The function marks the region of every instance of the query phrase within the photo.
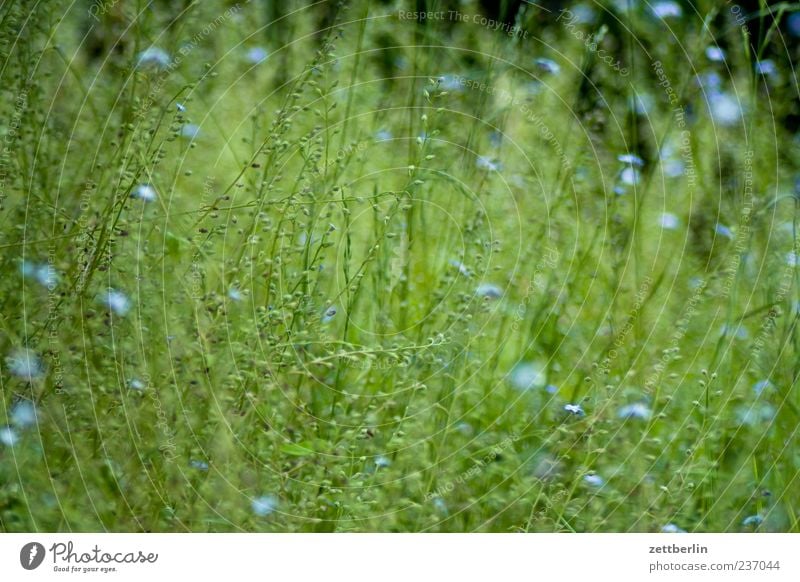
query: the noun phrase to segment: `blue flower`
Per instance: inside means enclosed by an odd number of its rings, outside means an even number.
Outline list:
[[[44,374],[44,367],[39,358],[32,350],[26,349],[16,349],[10,356],[5,359],[10,373],[26,381],[31,382]]]
[[[618,412],[618,417],[624,419],[637,419],[646,420],[651,417],[651,410],[643,403],[634,403],[621,407]]]
[[[511,383],[519,390],[528,390],[536,388],[540,388],[546,384],[546,374],[544,369],[536,363],[530,362],[524,362],[516,365],[512,370],[510,376]]]
[[[376,457],[374,461],[376,468],[385,468],[390,466],[391,464],[391,460],[386,457],[381,455],[381,456]]]
[[[328,323],[334,319],[338,312],[337,307],[332,305],[326,309],[321,319],[322,324]]]
[[[272,513],[276,510],[278,503],[277,498],[271,495],[265,495],[252,500],[251,505],[252,511],[258,516],[263,517]]]
[[[712,45],[706,48],[705,53],[706,57],[710,60],[716,62],[721,62],[725,61],[725,54],[723,50],[717,46]]]
[[[191,460],[189,464],[191,468],[201,471],[208,471],[209,467],[208,463],[204,461],[198,460]]]
[[[765,379],[767,380],[762,380],[757,382],[753,385],[753,389],[756,395],[760,395],[766,390],[770,390],[774,388],[774,386],[769,379]]]
[[[264,62],[268,58],[269,54],[264,48],[260,47],[253,47],[248,50],[246,55],[248,61],[254,64],[258,64]]]
[[[678,18],[682,16],[682,8],[677,2],[665,1],[656,2],[651,5],[651,8],[656,17],[661,19],[672,18]]]
[[[593,487],[602,488],[605,484],[605,480],[597,474],[589,474],[585,475],[583,479],[585,483]]]
[[[581,406],[576,404],[567,404],[564,406],[564,410],[569,413],[576,416],[584,416],[585,413]]]
[[[688,533],[684,530],[673,523],[669,523],[662,527],[662,533]]]
[[[625,164],[632,165],[639,167],[643,167],[644,163],[641,157],[637,156],[638,155],[628,153],[619,155],[617,159],[621,162]]]
[[[763,522],[763,517],[759,515],[752,515],[745,518],[742,522],[742,526],[760,526]]]
[[[12,428],[7,426],[7,427],[0,428],[0,443],[10,447],[14,446],[18,440],[18,436]]]
[[[130,301],[126,295],[122,292],[111,289],[110,288],[102,298],[102,302],[113,312],[118,315],[123,316],[127,314],[130,309]]]
[[[11,411],[11,423],[21,428],[26,428],[37,423],[37,413],[34,404],[28,400],[19,400],[13,407]]]
[[[539,69],[546,73],[555,75],[560,72],[560,66],[554,61],[550,59],[544,58],[535,58],[535,63]]]
[[[170,64],[171,58],[169,54],[161,48],[153,46],[148,48],[140,53],[138,59],[138,66],[142,67],[165,68]]]
[[[479,285],[476,290],[476,295],[486,298],[495,299],[501,298],[503,294],[502,289],[495,285],[487,283]]]
[[[141,184],[132,190],[132,197],[140,199],[146,202],[151,202],[157,200],[157,194],[155,189],[149,184]]]

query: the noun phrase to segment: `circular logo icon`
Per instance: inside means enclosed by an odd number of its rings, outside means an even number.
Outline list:
[[[24,545],[20,552],[20,562],[23,568],[27,570],[33,570],[40,566],[45,557],[45,549],[43,545],[37,542],[31,542]]]

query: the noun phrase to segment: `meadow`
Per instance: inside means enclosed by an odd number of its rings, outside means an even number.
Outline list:
[[[794,67],[800,51],[800,3],[634,0],[600,2],[352,1],[330,2],[98,0],[83,2],[5,0],[0,12],[0,531],[233,532],[800,532],[800,372],[798,206],[800,202],[800,92]]]

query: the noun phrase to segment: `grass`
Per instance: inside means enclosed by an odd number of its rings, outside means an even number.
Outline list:
[[[596,7],[594,22],[524,4],[510,21],[527,35],[494,29],[474,1],[460,4],[459,15],[417,24],[404,3],[354,1],[338,5],[196,2],[183,9],[141,2],[84,5],[4,2],[0,11],[3,140],[0,171],[0,531],[494,531],[498,532],[799,531],[798,265],[796,168],[800,143],[783,122],[797,113],[796,49],[785,29],[796,2],[746,14],[747,30],[728,7],[702,0],[663,20],[631,2]],[[711,45],[725,48],[724,63],[705,56]],[[755,71],[768,58],[776,72]],[[431,12],[452,9],[429,1]]]

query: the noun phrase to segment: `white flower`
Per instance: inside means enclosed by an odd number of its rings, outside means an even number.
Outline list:
[[[706,47],[705,53],[706,57],[710,60],[716,62],[723,62],[725,59],[725,54],[723,50],[717,46],[713,46]]]
[[[567,404],[563,407],[565,411],[577,416],[583,416],[585,413],[580,405]]]
[[[560,66],[554,61],[550,59],[544,58],[537,58],[534,63],[543,71],[550,74],[558,74],[560,71]]]
[[[686,531],[676,525],[672,523],[668,523],[668,524],[662,527],[662,533],[687,533]]]
[[[585,483],[593,487],[602,487],[606,484],[603,478],[596,474],[588,474],[590,475],[585,475],[583,479]]]
[[[657,17],[662,19],[674,17],[678,18],[682,16],[682,9],[680,5],[675,2],[669,1],[662,1],[654,3],[651,7],[653,12]]]
[[[106,292],[101,301],[112,311],[118,315],[123,316],[127,314],[130,308],[130,301],[126,295],[122,292],[111,289]]]
[[[495,299],[502,297],[502,290],[498,286],[491,284],[487,283],[483,283],[478,286],[476,290],[476,295],[486,298]]]
[[[29,382],[43,375],[44,369],[40,359],[32,350],[26,349],[18,349],[12,353],[12,355],[6,358],[7,365],[11,374]]]
[[[186,107],[182,104],[180,103],[176,103],[176,108],[178,112],[184,112],[186,111]]]
[[[651,414],[651,410],[643,403],[635,403],[621,407],[618,413],[618,417],[624,419],[639,419],[646,420],[650,418]]]
[[[264,62],[268,58],[269,54],[264,48],[260,47],[252,47],[247,52],[247,60],[254,64],[258,64]]]
[[[278,499],[270,495],[265,495],[252,500],[251,505],[252,511],[258,516],[266,516],[274,512],[278,504]]]
[[[518,390],[528,390],[543,387],[546,383],[546,373],[540,366],[532,362],[525,362],[516,365],[513,369],[510,375],[511,382]]]
[[[147,202],[155,201],[157,198],[157,194],[155,189],[149,184],[140,184],[133,189],[132,196],[135,198],[137,198]]]
[[[671,213],[663,213],[660,218],[660,224],[663,229],[670,230],[676,230],[679,226],[680,222],[677,216]]]
[[[0,429],[0,443],[10,447],[14,445],[18,440],[18,436],[14,430],[10,427],[4,427]]]
[[[143,51],[139,54],[138,63],[139,67],[146,67],[165,68],[170,64],[171,58],[169,54],[161,48],[152,46]]]
[[[37,420],[37,414],[34,404],[28,400],[21,400],[14,405],[11,411],[11,423],[20,428],[26,428],[35,424]]]

